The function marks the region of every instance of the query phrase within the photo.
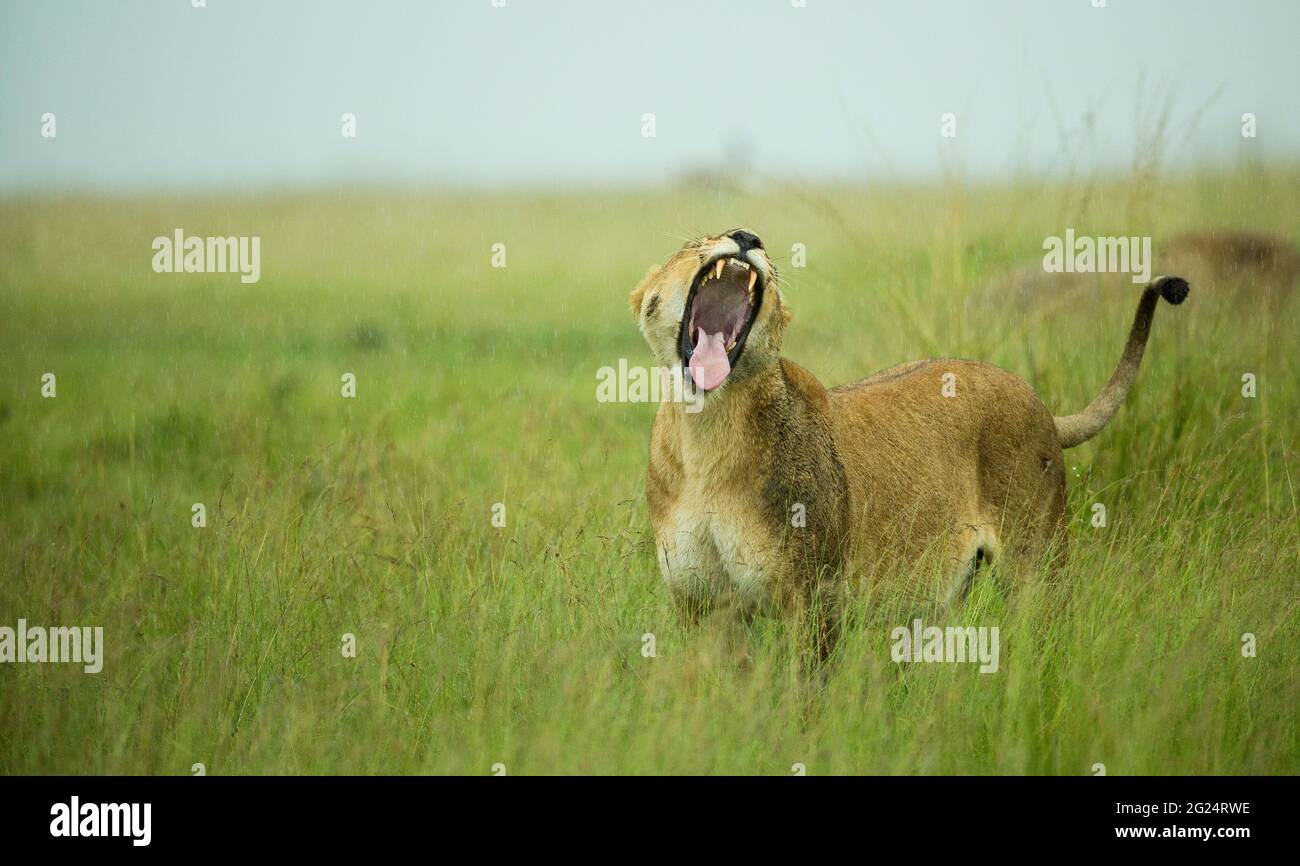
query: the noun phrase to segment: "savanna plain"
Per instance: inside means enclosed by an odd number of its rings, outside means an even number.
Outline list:
[[[1140,286],[1026,297],[1006,275],[1039,262],[1047,235],[1151,235],[1159,274],[1162,242],[1182,232],[1224,229],[1300,242],[1300,169],[1246,164],[1218,172],[983,183],[731,186],[716,178],[646,191],[507,192],[342,190],[238,196],[13,198],[0,205],[0,624],[103,626],[103,671],[59,664],[0,664],[0,773],[171,774],[338,774],[571,774],[659,773],[810,774],[1072,774],[1262,774],[1299,773],[1300,513],[1297,497],[1297,301],[1285,286],[1260,287],[1248,266],[1197,279],[1184,306],[1160,306],[1137,385],[1114,421],[1094,440],[1069,452],[1068,595],[1039,592],[1032,581],[1009,595],[988,575],[939,624],[999,626],[1000,666],[893,663],[889,631],[907,620],[886,586],[858,586],[835,656],[813,676],[803,666],[799,630],[780,619],[753,622],[738,652],[710,627],[684,628],[659,577],[643,492],[652,404],[597,401],[599,368],[653,363],[628,309],[628,290],[687,237],[745,225],[766,241],[795,314],[784,352],[831,386],[922,356],[988,360],[1025,378],[1056,414],[1079,411],[1104,384],[1120,355]],[[261,280],[244,285],[236,274],[154,274],[151,240],[180,228],[190,235],[260,235]],[[41,396],[43,374],[56,374],[57,396]],[[204,503],[206,526],[192,526],[193,504]],[[493,267],[493,244],[504,244],[506,267]]]

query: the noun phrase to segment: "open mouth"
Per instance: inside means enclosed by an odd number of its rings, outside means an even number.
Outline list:
[[[696,387],[706,391],[714,390],[724,382],[739,360],[763,296],[764,279],[757,267],[742,259],[725,256],[709,262],[695,275],[687,303],[679,340],[681,356]]]

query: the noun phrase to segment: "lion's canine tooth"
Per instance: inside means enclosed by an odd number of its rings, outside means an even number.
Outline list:
[[[718,259],[716,263],[715,272],[715,278],[721,278],[725,265],[724,259]]]
[[[728,344],[726,350],[729,352],[735,347],[736,343],[735,339],[732,339]]]
[[[751,302],[754,300],[754,291],[758,275],[757,270],[753,269],[750,273],[748,288],[748,292],[750,297]]]

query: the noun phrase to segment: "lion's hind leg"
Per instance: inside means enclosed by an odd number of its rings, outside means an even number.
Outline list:
[[[954,539],[954,554],[950,560],[954,567],[945,584],[946,588],[941,599],[940,609],[949,609],[965,600],[968,596],[976,576],[981,566],[987,566],[1000,556],[1001,546],[995,527],[989,523],[969,523],[962,527]]]

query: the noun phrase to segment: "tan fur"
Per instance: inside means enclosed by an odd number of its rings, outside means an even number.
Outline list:
[[[789,611],[819,596],[833,601],[850,571],[866,579],[903,582],[910,597],[946,603],[962,595],[977,563],[1006,556],[1030,564],[1064,532],[1065,476],[1058,422],[1023,379],[988,364],[954,359],[915,361],[828,391],[805,369],[779,356],[782,334],[789,317],[774,269],[761,251],[749,254],[769,282],[744,349],[732,373],[718,389],[703,396],[703,411],[689,413],[681,402],[660,405],[651,438],[646,490],[662,574],[683,612],[692,618],[723,603],[746,613]],[[736,245],[725,234],[691,243],[646,276],[630,297],[643,334],[661,365],[681,365],[677,340],[692,280],[706,261]],[[1161,290],[1157,280],[1144,296],[1123,362],[1105,393],[1105,405],[1065,420],[1071,442],[1108,418],[1131,382],[1147,333],[1151,309]],[[823,637],[833,628],[834,603],[828,605]],[[792,514],[800,507],[806,516],[804,527],[792,525]]]

